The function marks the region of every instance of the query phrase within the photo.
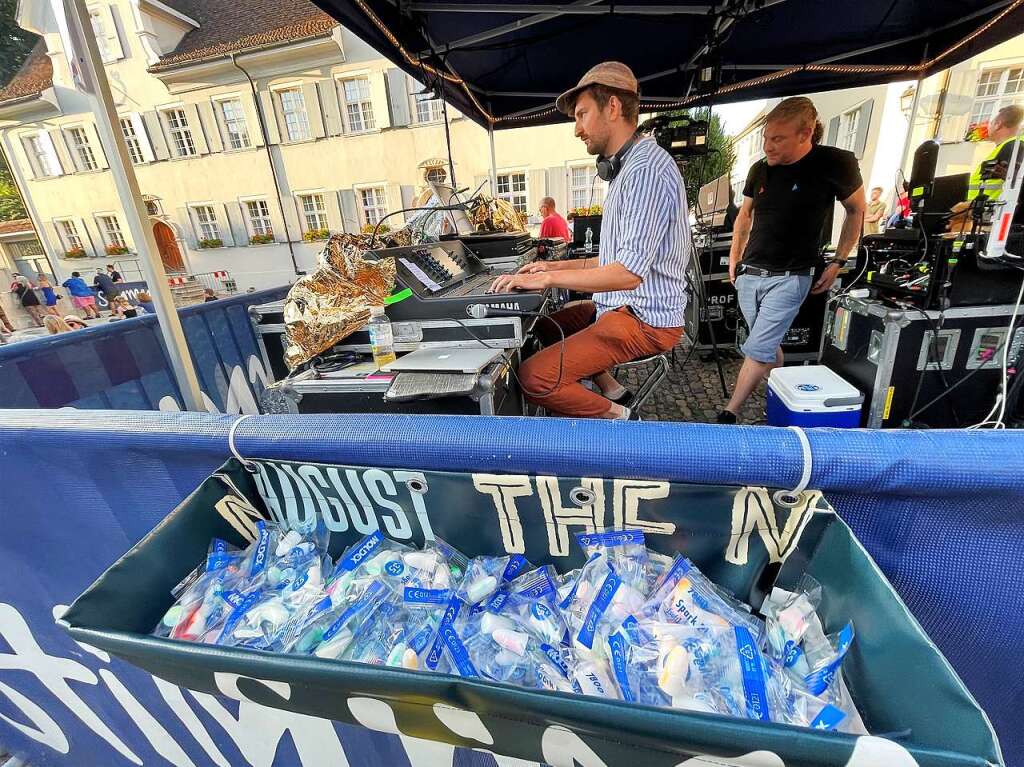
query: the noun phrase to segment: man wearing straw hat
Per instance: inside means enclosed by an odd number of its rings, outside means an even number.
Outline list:
[[[550,316],[565,334],[565,342],[549,322],[536,323],[537,334],[547,347],[524,362],[518,374],[528,400],[558,415],[623,419],[634,417],[629,405],[631,395],[608,372],[617,365],[672,349],[681,337],[686,299],[686,269],[690,251],[690,235],[683,179],[672,157],[652,139],[638,136],[639,88],[631,69],[619,62],[605,62],[590,69],[576,85],[556,99],[556,108],[575,119],[575,135],[584,142],[589,154],[598,156],[598,174],[610,183],[603,214],[600,256],[581,260],[530,263],[516,274],[499,276],[491,289],[500,291],[558,288],[593,294],[593,300],[576,302]],[[599,391],[590,390],[580,382],[590,378]]]

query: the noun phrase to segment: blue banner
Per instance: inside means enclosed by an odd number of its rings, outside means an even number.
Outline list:
[[[93,649],[77,645],[53,622],[70,602],[147,533],[227,457],[228,416],[191,414],[0,411],[0,530],[0,746],[27,757],[33,765],[146,765],[297,767],[331,764],[417,766],[523,765],[479,750],[467,751],[398,734],[388,706],[351,703],[359,728],[266,708],[251,701],[253,682],[224,674],[217,682],[222,698],[178,689]],[[1024,436],[1013,432],[884,432],[809,430],[814,466],[811,481],[847,520],[991,718],[1002,741],[1006,765],[1024,764],[1024,734],[1019,725],[1024,676],[1017,645],[1024,605],[1018,554],[1024,546]],[[795,485],[801,474],[801,445],[788,430],[653,423],[635,424],[538,419],[373,416],[253,417],[238,428],[241,453],[261,458],[520,475],[658,478],[670,481],[777,487]],[[735,557],[758,545],[776,554],[786,549],[786,519],[766,519],[746,508],[734,509]],[[897,743],[862,737],[849,765],[913,765]],[[548,763],[602,767],[604,762],[569,737],[549,743]],[[858,626],[858,640],[884,643],[885,626]],[[471,720],[452,720],[451,727],[477,733]]]
[[[0,408],[61,408],[124,410],[182,410],[182,401],[154,314],[61,334],[0,346]],[[249,306],[283,298],[288,288],[282,287],[185,307],[178,310],[208,412],[257,413],[259,397],[272,376],[263,357],[248,312]],[[120,283],[127,296],[137,293],[146,283]]]

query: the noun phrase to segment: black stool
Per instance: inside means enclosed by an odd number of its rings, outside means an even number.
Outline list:
[[[666,354],[655,354],[615,366],[612,376],[616,376],[619,372],[649,365],[653,363],[654,367],[635,392],[633,402],[630,406],[631,410],[638,413],[651,395],[667,376],[670,366]]]

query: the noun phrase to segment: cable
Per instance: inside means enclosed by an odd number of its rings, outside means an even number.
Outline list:
[[[1021,286],[1007,329],[1007,336],[1003,346],[1001,383],[999,393],[992,408],[983,421],[967,428],[973,430],[991,424],[994,429],[1005,429],[1004,422],[1007,396],[1008,355],[1014,333],[1014,327],[1021,304],[1024,299],[1024,279],[1022,279]],[[989,421],[998,409],[999,415],[995,422]]]
[[[562,385],[564,373],[565,334],[561,325],[548,314],[537,313],[538,317],[549,320],[558,330],[560,337],[559,372],[555,383],[546,391],[542,393],[534,392],[527,389],[513,366],[509,365],[509,370],[519,385],[522,391],[532,397],[539,398],[545,398]],[[474,333],[461,319],[453,317],[451,319],[456,322],[475,340],[486,348],[506,352],[505,347],[493,346]]]
[[[381,224],[387,219],[395,215],[402,213],[417,211],[443,211],[468,210],[473,200],[464,203],[436,206],[419,206],[399,209],[389,213],[379,219],[376,223],[370,239],[369,247],[372,249],[376,247],[375,243],[378,239],[378,234]]]
[[[912,412],[916,407],[929,365],[934,361],[937,365],[936,369],[939,374],[940,379],[947,392],[953,389],[946,379],[940,359],[933,359],[933,353],[937,356],[939,345],[939,333],[944,322],[944,316],[941,310],[937,326],[923,309],[906,303],[900,303],[901,308],[917,311],[925,320],[932,334],[932,342],[928,347],[928,352],[924,366],[919,374],[913,399],[909,408]],[[960,428],[960,418],[954,406],[950,400],[949,406],[956,427]],[[910,416],[902,422],[909,426]]]

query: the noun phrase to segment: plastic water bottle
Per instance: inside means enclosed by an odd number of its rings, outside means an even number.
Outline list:
[[[370,337],[371,350],[375,364],[380,368],[396,360],[396,355],[394,349],[394,337],[391,323],[385,313],[383,306],[375,306],[370,308],[370,319],[367,326]]]
[[[592,227],[588,226],[585,233],[585,253],[593,253],[593,232]]]

